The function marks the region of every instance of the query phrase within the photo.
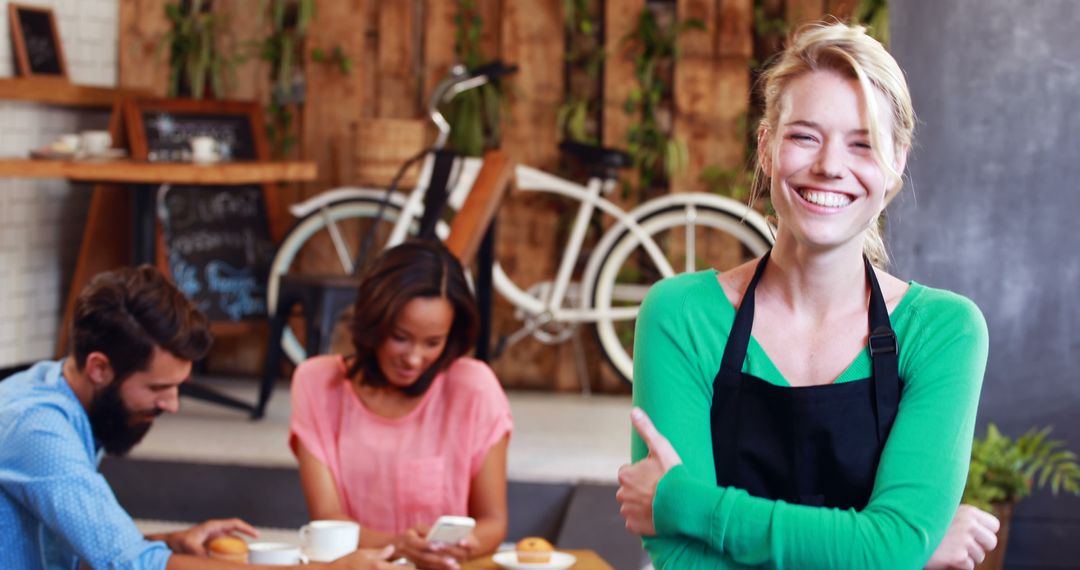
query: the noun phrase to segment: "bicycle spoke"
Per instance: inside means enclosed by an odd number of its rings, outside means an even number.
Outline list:
[[[696,227],[695,223],[697,216],[697,211],[695,205],[691,204],[687,208],[686,213],[685,252],[686,256],[685,263],[685,272],[692,272],[696,270],[696,237],[695,233]]]
[[[328,231],[336,253],[346,274],[352,274],[354,270],[352,255],[341,233],[336,221],[331,218],[325,206],[321,210],[325,220],[327,232]]]

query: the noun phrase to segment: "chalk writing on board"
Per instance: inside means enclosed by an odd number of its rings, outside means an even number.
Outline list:
[[[262,198],[262,190],[259,186],[199,187],[172,187],[160,197],[162,203],[159,207],[169,253],[170,269],[179,288],[203,311],[212,319],[240,320],[266,315],[265,284],[274,250],[269,234]]]
[[[148,148],[148,161],[178,161],[190,159],[190,141],[196,137],[210,137],[216,142],[217,152],[222,160],[251,160],[256,158],[253,135],[248,115],[243,114],[203,113],[188,113],[153,111],[145,111],[142,116]]]
[[[15,44],[16,57],[20,75],[46,75],[65,76],[65,71],[63,63],[62,50],[52,11],[47,8],[24,6],[13,4],[9,6],[9,18],[11,18],[12,38]]]

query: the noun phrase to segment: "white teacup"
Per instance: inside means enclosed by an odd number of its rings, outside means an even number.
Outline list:
[[[301,527],[299,534],[304,554],[313,561],[324,562],[335,560],[356,550],[359,544],[360,526],[356,523],[351,521],[331,520],[317,520]]]
[[[105,154],[111,148],[112,142],[111,134],[107,131],[101,130],[90,130],[81,132],[79,149],[88,156],[96,156]]]
[[[198,163],[207,163],[217,161],[220,157],[218,147],[218,143],[214,138],[207,136],[197,136],[190,139],[192,161]]]
[[[248,564],[258,564],[274,566],[286,566],[306,563],[307,561],[299,546],[285,543],[269,542],[255,542],[249,544]]]

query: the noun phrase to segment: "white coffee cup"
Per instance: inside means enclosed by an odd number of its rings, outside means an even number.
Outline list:
[[[335,560],[356,550],[359,544],[360,526],[356,523],[351,521],[331,520],[316,520],[300,528],[299,534],[304,554],[313,561],[324,562]]]
[[[76,152],[80,149],[81,143],[81,137],[79,134],[67,133],[59,136],[57,142],[68,152]]]
[[[286,566],[306,563],[307,561],[299,546],[286,543],[272,542],[255,542],[248,545],[249,549],[248,560],[249,564],[258,564],[274,566]]]
[[[218,144],[214,138],[207,136],[197,136],[190,139],[190,143],[192,156],[192,161],[198,163],[204,163],[213,162],[219,159]]]
[[[111,148],[112,142],[111,134],[107,131],[99,130],[88,130],[81,133],[81,139],[80,150],[88,156],[95,156],[104,154]]]

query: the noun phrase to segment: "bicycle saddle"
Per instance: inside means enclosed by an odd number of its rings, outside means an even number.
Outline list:
[[[618,169],[632,166],[632,159],[628,154],[622,151],[584,143],[568,141],[564,141],[559,144],[560,151],[577,158],[587,165]]]

